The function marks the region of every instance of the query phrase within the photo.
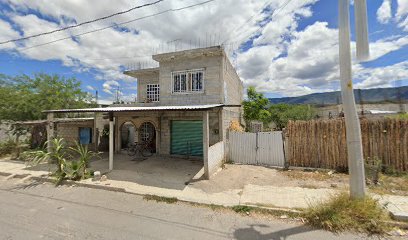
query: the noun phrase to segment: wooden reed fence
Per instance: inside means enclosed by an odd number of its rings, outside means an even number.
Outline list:
[[[289,166],[337,169],[346,169],[348,165],[347,160],[346,135],[344,119],[334,119],[330,120],[295,121],[290,121],[286,129],[286,155]],[[364,155],[364,159],[377,157],[382,160],[383,164],[398,172],[408,171],[408,120],[394,119],[382,118],[384,119],[361,119],[361,125],[362,139]]]

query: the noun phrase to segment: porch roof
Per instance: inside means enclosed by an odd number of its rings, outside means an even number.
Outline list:
[[[80,112],[127,112],[150,111],[190,111],[209,110],[214,108],[223,107],[240,107],[240,105],[234,105],[214,104],[209,104],[205,105],[195,105],[173,106],[162,106],[140,107],[117,107],[95,108],[73,109],[44,110],[43,113],[59,113]]]

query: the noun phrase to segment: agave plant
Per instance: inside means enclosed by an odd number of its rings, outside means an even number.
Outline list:
[[[88,147],[80,144],[76,141],[76,147],[65,147],[65,141],[61,138],[56,138],[51,141],[52,147],[50,152],[43,150],[34,151],[27,153],[28,157],[26,158],[28,159],[27,164],[33,166],[37,165],[44,162],[55,163],[57,167],[56,171],[52,173],[56,178],[56,185],[59,185],[64,179],[77,180],[85,179],[91,175],[91,173],[87,168],[92,157],[98,156],[98,153],[88,150]],[[75,153],[75,156],[68,154],[68,149]]]
[[[99,154],[88,149],[88,146],[79,144],[80,143],[76,142],[76,147],[74,148],[70,147],[69,149],[76,153],[78,156],[78,160],[70,162],[69,166],[69,173],[67,173],[70,179],[74,180],[78,180],[87,178],[90,174],[90,172],[86,169],[89,167],[89,163],[92,158],[98,156]]]
[[[51,140],[51,151],[41,150],[33,151],[27,153],[27,165],[35,166],[41,163],[46,162],[51,163],[55,163],[57,168],[53,174],[57,179],[57,185],[61,183],[62,180],[66,177],[67,157],[67,153],[64,140],[61,138],[56,138]]]

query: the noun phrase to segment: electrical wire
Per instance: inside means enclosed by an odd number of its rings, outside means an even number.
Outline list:
[[[276,14],[287,6],[292,0],[287,0],[286,2],[277,8],[272,11],[271,18],[272,19],[275,15]],[[239,40],[244,40],[256,33],[264,28],[267,24],[266,24],[264,25],[263,25],[258,28],[254,31],[247,35],[246,34],[244,38],[239,38]],[[229,40],[228,38],[227,42]],[[238,42],[240,41],[235,41]]]
[[[115,27],[122,25],[128,24],[133,22],[148,18],[164,14],[168,12],[173,12],[183,10],[194,7],[203,5],[217,0],[209,0],[203,2],[179,8],[175,8],[166,10],[164,11],[149,15],[141,17],[127,21],[115,24],[105,27],[88,31],[86,32],[81,33],[58,39],[40,44],[34,45],[29,47],[23,48],[18,49],[18,50],[23,51],[34,48],[46,45],[65,40],[70,39],[73,37],[83,36],[84,35],[96,32]]]
[[[245,26],[248,22],[249,22],[257,15],[261,12],[267,7],[272,4],[272,1],[266,3],[261,7],[260,11],[256,11],[258,12],[256,13],[249,18],[241,25],[237,27],[232,31],[231,31],[226,34],[227,36],[231,33],[233,33],[238,30]],[[227,39],[222,42],[223,45],[227,40],[230,40],[228,39]]]
[[[157,1],[134,7],[130,9],[123,11],[119,12],[106,16],[92,20],[87,21],[77,24],[58,29],[50,31],[32,35],[25,37],[14,39],[9,40],[1,42],[0,41],[0,45],[8,43],[26,40],[37,37],[47,35],[58,32],[74,28],[88,24],[102,20],[104,20],[112,17],[130,12],[137,9],[154,5],[163,1],[165,0],[157,0]]]

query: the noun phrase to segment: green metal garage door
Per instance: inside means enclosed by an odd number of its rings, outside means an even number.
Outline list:
[[[171,154],[180,155],[203,156],[203,132],[202,128],[203,128],[202,121],[171,121]]]

